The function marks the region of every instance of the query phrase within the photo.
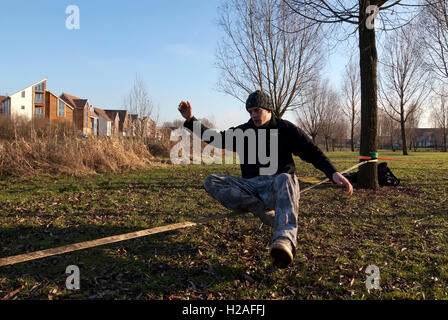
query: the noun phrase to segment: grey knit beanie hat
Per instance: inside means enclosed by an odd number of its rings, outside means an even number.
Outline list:
[[[269,95],[263,91],[259,90],[256,91],[250,94],[246,102],[246,110],[251,107],[256,107],[265,109],[270,111],[274,111],[272,101]]]

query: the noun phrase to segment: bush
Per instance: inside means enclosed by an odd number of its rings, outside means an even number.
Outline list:
[[[118,172],[145,168],[155,163],[154,158],[142,139],[131,139],[124,137],[114,137],[96,136],[84,138],[76,134],[73,127],[68,124],[50,124],[44,121],[33,121],[13,120],[1,119],[0,124],[0,131],[3,142],[0,146],[0,176],[11,176],[34,175],[40,173],[62,173],[77,174],[107,172]]]

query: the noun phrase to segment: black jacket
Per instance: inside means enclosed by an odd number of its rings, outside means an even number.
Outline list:
[[[320,149],[308,138],[304,132],[289,121],[278,118],[273,114],[270,121],[263,129],[266,129],[266,153],[269,157],[270,151],[270,138],[269,129],[278,129],[278,169],[276,174],[285,173],[295,173],[295,166],[292,155],[298,156],[303,160],[314,165],[318,169],[325,173],[326,176],[332,180],[333,173],[337,171],[330,161]],[[240,157],[240,165],[243,178],[252,178],[260,175],[260,167],[269,167],[269,164],[260,164],[259,160],[257,155],[256,163],[252,164],[248,163],[248,151],[247,139],[244,140],[244,152],[245,156],[244,160]],[[256,145],[258,156],[258,130],[251,118],[247,123],[228,129],[231,130],[240,129],[244,132],[247,129],[251,128],[255,130],[257,142]],[[194,116],[191,120],[184,122],[184,126],[191,131],[193,131],[193,121],[198,121]],[[207,143],[213,144],[213,139],[206,140],[202,139],[202,134],[208,128],[201,123],[201,134],[200,138]],[[225,131],[220,132],[222,139],[222,147],[224,150],[225,142]],[[234,148],[232,151],[236,152],[235,140],[233,144]]]

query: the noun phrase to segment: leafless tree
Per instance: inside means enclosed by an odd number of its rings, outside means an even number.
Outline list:
[[[437,97],[439,101],[436,102],[433,108],[431,116],[432,119],[437,128],[440,129],[442,142],[442,151],[447,153],[447,147],[448,125],[448,90],[444,89]]]
[[[219,24],[222,28],[225,35],[218,47],[217,56],[217,67],[221,71],[221,75],[218,87],[224,92],[244,102],[248,94],[258,89],[266,90],[272,98],[276,116],[282,117],[287,110],[292,110],[300,106],[300,96],[309,84],[316,76],[322,66],[321,41],[322,36],[319,26],[313,26],[308,20],[290,13],[287,5],[280,0],[229,0],[224,3],[220,10]]]
[[[415,152],[417,151],[418,143],[418,137],[420,121],[422,117],[424,111],[423,108],[417,108],[415,111],[410,114],[407,121],[406,122],[406,141],[408,142],[409,148],[409,150],[413,148]]]
[[[322,132],[326,116],[326,112],[330,103],[331,103],[330,94],[331,89],[329,88],[328,81],[323,81],[323,82],[316,80],[311,85],[302,97],[302,106],[299,110],[295,110],[295,114],[298,125],[311,137],[313,142],[316,142],[316,137]]]
[[[176,120],[168,122],[164,122],[162,126],[165,127],[178,128],[182,128],[183,126],[184,120],[176,119]]]
[[[330,88],[329,88],[326,94],[324,106],[324,116],[322,126],[322,134],[324,138],[325,142],[326,151],[329,151],[330,144],[333,140],[336,128],[338,124],[341,120],[341,114],[340,110],[339,97],[336,91]]]
[[[385,49],[385,57],[382,63],[382,75],[380,83],[380,99],[383,110],[394,120],[400,123],[403,155],[408,155],[406,139],[406,124],[409,118],[417,113],[422,106],[424,100],[428,95],[429,91],[427,71],[425,71],[421,47],[417,40],[416,30],[410,25],[395,31],[386,44]]]
[[[448,0],[422,0],[426,5],[423,9],[419,23],[420,39],[426,49],[427,56],[425,60],[427,65],[440,80],[448,84]]]
[[[335,125],[333,132],[332,144],[333,152],[335,149],[335,144],[337,144],[338,145],[340,150],[344,150],[343,149],[346,145],[348,128],[349,128],[348,122],[343,119],[340,119]]]
[[[379,112],[379,123],[378,127],[379,133],[379,144],[380,148],[387,148],[389,145],[394,152],[395,150],[395,142],[399,134],[400,129],[398,123],[390,118],[385,112],[380,109]]]
[[[207,127],[212,129],[215,128],[216,128],[215,122],[213,118],[214,117],[211,117],[207,118],[203,118],[199,119],[203,125],[204,124]]]
[[[346,66],[345,71],[344,80],[342,92],[342,97],[343,101],[341,105],[342,107],[342,111],[349,121],[350,129],[351,151],[354,152],[354,144],[355,126],[359,123],[360,119],[360,110],[359,106],[360,100],[360,83],[359,64],[356,64],[351,58],[349,62]]]
[[[377,62],[376,35],[374,21],[379,20],[382,24],[383,29],[398,27],[411,19],[409,13],[414,10],[413,0],[360,0],[356,1],[342,0],[333,1],[321,0],[282,0],[298,15],[308,19],[317,25],[324,24],[350,25],[355,27],[358,32],[360,55],[361,93],[361,137],[360,154],[368,154],[377,152],[378,145],[377,132],[378,113],[377,92]],[[359,181],[362,188],[378,189],[378,183],[376,162],[359,167]],[[379,12],[378,19],[374,15]],[[351,35],[356,32],[346,32]]]
[[[134,131],[136,135],[142,137],[145,131],[143,124],[141,120],[144,118],[152,118],[154,106],[151,100],[148,90],[144,81],[138,74],[134,81],[133,87],[131,89],[128,95],[124,100],[124,106],[129,112],[129,114],[133,114],[138,115],[138,118],[135,122],[134,127]]]

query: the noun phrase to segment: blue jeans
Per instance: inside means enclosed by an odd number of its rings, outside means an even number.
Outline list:
[[[297,223],[299,204],[300,192],[298,180],[294,174],[283,173],[276,175],[269,175],[259,176],[249,179],[240,178],[229,176],[214,174],[208,176],[204,183],[204,187],[207,192],[224,206],[230,210],[251,212],[258,216],[262,215],[267,210],[275,210],[274,232],[272,242],[279,238],[286,238],[290,240],[295,248],[297,244]]]

